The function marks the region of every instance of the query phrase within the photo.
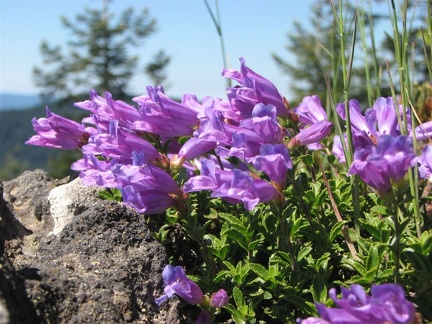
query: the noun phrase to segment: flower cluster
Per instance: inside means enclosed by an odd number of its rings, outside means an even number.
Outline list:
[[[165,285],[164,290],[164,294],[155,300],[156,304],[160,305],[173,295],[177,295],[183,299],[183,300],[192,305],[197,304],[203,309],[195,323],[211,323],[212,314],[209,310],[213,308],[220,308],[226,306],[229,301],[229,297],[224,289],[220,289],[219,291],[215,292],[209,297],[204,295],[200,287],[186,276],[183,268],[179,266],[174,267],[170,265],[166,265],[162,273],[163,279]]]
[[[354,324],[359,323],[384,324],[388,323],[397,324],[412,324],[417,323],[415,307],[412,303],[406,300],[404,291],[398,284],[384,284],[371,286],[371,295],[366,294],[360,285],[354,284],[348,289],[341,286],[342,294],[341,299],[338,299],[334,287],[329,292],[329,296],[339,308],[329,308],[322,304],[316,303],[317,310],[321,318],[312,317],[305,319],[298,319],[297,324]]]
[[[418,159],[413,147],[413,136],[418,141],[427,140],[432,133],[432,122],[425,123],[412,130],[410,109],[403,109],[400,104],[395,104],[393,97],[381,98],[377,99],[373,107],[368,109],[362,114],[360,105],[357,100],[350,100],[348,104],[351,125],[352,141],[354,152],[354,159],[349,169],[349,174],[357,174],[367,184],[383,195],[392,189],[392,184],[397,183],[403,179],[409,167],[415,165]],[[345,157],[340,136],[334,136],[333,153],[341,162],[345,162]],[[420,177],[425,178],[430,177],[428,159],[429,152],[427,148],[423,152],[421,160]],[[336,110],[342,119],[346,119],[345,103],[340,103],[336,106]],[[402,129],[406,130],[407,134],[402,133]]]
[[[319,148],[319,142],[330,134],[331,126],[317,96],[306,97],[299,107],[292,110],[288,108],[284,99],[272,83],[246,66],[245,61],[241,58],[241,70],[224,69],[221,75],[240,83],[226,91],[228,100],[206,97],[199,102],[195,95],[187,94],[178,102],[167,97],[162,87],[147,87],[147,94],[132,99],[138,107],[113,99],[109,91],[100,97],[95,90],[90,91],[90,100],[75,103],[76,107],[89,111],[91,116],[83,119],[81,124],[54,114],[47,109],[47,118],[33,119],[34,130],[39,133],[28,140],[27,144],[67,149],[81,149],[83,158],[72,164],[72,169],[80,172],[83,184],[119,189],[126,204],[145,214],[160,213],[168,208],[183,209],[190,192],[205,190],[231,204],[243,203],[244,207],[249,210],[259,204],[282,198],[281,193],[285,188],[287,171],[292,168],[290,150],[300,145],[310,145]],[[291,129],[282,127],[278,119],[293,117],[299,124]],[[187,171],[181,181],[174,181],[173,176],[182,167]]]
[[[247,211],[262,203],[277,202],[278,207],[283,206],[289,171],[294,167],[291,159],[293,150],[302,145],[311,150],[329,151],[327,139],[332,131],[332,126],[318,97],[314,95],[305,97],[298,106],[292,109],[271,82],[249,68],[241,57],[240,70],[224,69],[221,76],[235,81],[239,84],[227,90],[227,100],[205,97],[200,100],[192,94],[184,94],[180,102],[168,98],[161,86],[147,87],[147,93],[132,99],[136,106],[113,98],[108,91],[102,97],[94,90],[90,90],[90,99],[74,105],[91,113],[79,123],[60,116],[46,109],[46,118],[32,119],[33,127],[37,134],[28,140],[27,144],[64,149],[80,149],[83,154],[82,158],[72,164],[71,168],[79,172],[83,184],[119,189],[124,203],[144,214],[156,214],[171,208],[186,213],[192,204],[188,197],[194,192],[209,191],[211,197],[218,198],[229,204],[242,204]],[[408,169],[417,163],[420,177],[432,179],[432,146],[426,144],[419,159],[413,147],[413,142],[427,140],[432,134],[432,121],[411,129],[411,111],[403,107],[392,98],[378,98],[374,105],[363,113],[357,100],[349,100],[347,108],[343,102],[335,107],[342,120],[349,120],[354,156],[347,174],[357,175],[368,185],[384,195],[391,191],[394,185],[402,182]],[[330,290],[330,296],[339,308],[329,308],[322,304],[315,304],[321,318],[310,318],[297,321],[302,324],[319,323],[416,323],[414,304],[407,301],[401,287],[392,283],[371,287],[371,295],[367,295],[360,285],[352,285],[350,289],[342,288],[342,299],[337,298],[335,289]],[[196,283],[187,277],[182,267],[167,265],[163,271],[164,294],[154,300],[159,306],[175,294],[192,305],[199,305],[202,310],[195,323],[211,323],[216,309],[226,306],[230,300],[224,288],[207,297]],[[347,136],[334,136],[332,152],[341,163],[346,161]]]

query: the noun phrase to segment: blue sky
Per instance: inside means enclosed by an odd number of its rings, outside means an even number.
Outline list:
[[[179,96],[185,93],[192,93],[200,97],[207,95],[225,98],[225,80],[220,75],[223,65],[218,35],[203,0],[175,0],[141,1],[113,0],[109,6],[110,12],[119,12],[131,6],[140,10],[144,5],[150,10],[150,14],[158,20],[158,32],[151,36],[139,50],[142,54],[140,58],[141,67],[153,53],[163,48],[172,59],[168,71],[169,82],[170,86],[166,91],[168,95]],[[42,64],[39,47],[41,41],[45,40],[52,45],[64,45],[70,34],[61,24],[60,16],[65,16],[73,21],[77,13],[82,13],[85,7],[101,8],[103,0],[0,0],[0,92],[7,92],[33,94],[38,91],[32,80],[32,67]],[[219,0],[219,7],[229,67],[239,68],[238,58],[243,56],[248,66],[273,81],[283,94],[288,96],[289,79],[279,71],[271,56],[273,52],[289,57],[285,47],[287,43],[287,35],[294,19],[307,21],[313,0],[281,0],[277,1],[265,0]],[[130,92],[137,95],[144,93],[149,80],[142,76],[133,78],[130,84]],[[209,4],[214,7],[215,1],[209,0]]]

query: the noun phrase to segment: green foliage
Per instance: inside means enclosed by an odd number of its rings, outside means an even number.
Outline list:
[[[103,190],[98,192],[100,198],[107,200],[113,201],[120,202],[122,201],[122,197],[121,193],[119,189],[111,188],[107,188]]]
[[[328,96],[328,85],[331,86],[331,94],[335,102],[342,101],[343,87],[344,83],[341,46],[349,53],[353,39],[357,39],[351,74],[349,96],[357,99],[364,103],[372,104],[372,98],[390,95],[389,82],[385,77],[386,63],[390,55],[394,55],[394,48],[392,36],[388,34],[376,35],[377,26],[390,21],[390,15],[380,11],[370,12],[372,4],[381,2],[372,0],[357,3],[322,0],[316,0],[311,7],[310,29],[301,21],[294,21],[293,27],[287,34],[287,51],[295,56],[295,61],[288,60],[280,53],[272,53],[274,60],[283,73],[288,75],[292,81],[289,90],[295,95],[291,102],[296,103],[305,96],[316,93],[324,101]],[[411,32],[412,37],[406,44],[412,44],[418,58],[423,50],[418,32],[425,19],[425,3],[418,3],[420,8],[412,9],[412,16],[415,26]],[[333,16],[339,12],[341,2],[343,6],[343,28],[344,38],[342,39],[337,20]],[[415,68],[423,69],[421,80],[424,80],[424,75],[427,71],[418,60],[411,65]],[[329,81],[327,85],[326,77]]]

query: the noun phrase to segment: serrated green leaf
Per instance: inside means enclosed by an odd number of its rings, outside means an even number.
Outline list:
[[[415,270],[422,271],[430,271],[432,268],[430,263],[426,257],[417,253],[413,251],[408,250],[404,250],[402,254],[411,264],[414,268]]]
[[[228,222],[229,224],[244,227],[240,219],[237,217],[230,214],[224,213],[219,213],[219,217],[220,217]]]
[[[329,241],[332,242],[334,241],[337,236],[341,234],[341,230],[344,225],[347,222],[343,221],[342,222],[338,222],[333,225],[330,231],[329,237]]]
[[[307,247],[303,247],[299,252],[297,256],[297,260],[298,262],[300,261],[308,255],[312,250],[313,249],[309,246],[305,246]]]
[[[384,206],[377,205],[372,207],[371,208],[371,212],[373,212],[384,216],[388,215],[388,211],[386,207]]]
[[[223,235],[230,238],[237,244],[241,246],[244,250],[249,251],[248,248],[248,243],[244,235],[235,229],[231,228],[223,232]]]
[[[314,301],[317,302],[323,303],[327,298],[327,288],[323,279],[320,274],[316,274],[314,279],[313,284],[311,291]]]
[[[233,290],[233,297],[238,310],[243,314],[245,314],[247,311],[247,306],[245,302],[243,294],[239,288],[238,287],[234,287]]]
[[[365,264],[365,267],[366,271],[374,271],[376,272],[379,266],[380,260],[377,247],[374,245],[372,245],[369,250],[368,253]]]
[[[261,264],[253,263],[249,263],[250,269],[261,278],[265,280],[266,281],[270,279],[271,279],[267,269],[263,266]]]
[[[354,270],[359,274],[362,275],[364,272],[365,274],[365,269],[363,265],[360,262],[360,261],[353,259],[347,259],[342,262],[347,265]]]

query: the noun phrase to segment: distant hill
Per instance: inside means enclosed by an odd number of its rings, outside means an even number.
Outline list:
[[[32,108],[39,105],[43,105],[41,98],[37,95],[30,95],[15,93],[0,93],[0,111],[11,110],[22,110]]]

